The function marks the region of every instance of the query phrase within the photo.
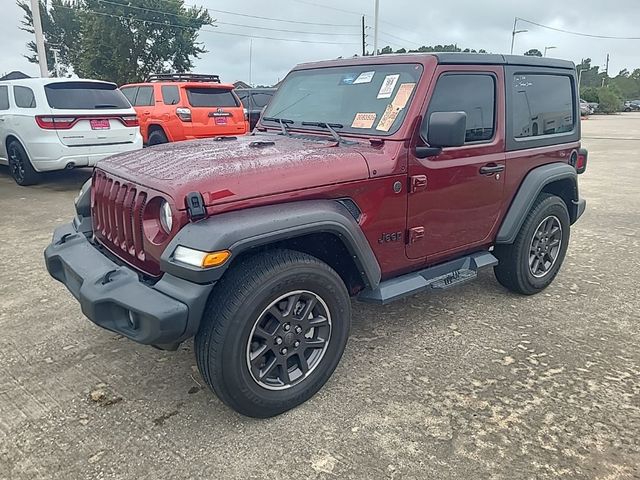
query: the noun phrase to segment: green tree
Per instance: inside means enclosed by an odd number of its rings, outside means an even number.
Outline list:
[[[623,103],[621,99],[613,88],[606,86],[598,90],[599,105],[598,109],[602,112],[608,114],[615,113],[621,110]]]
[[[580,98],[590,103],[598,103],[599,101],[598,93],[598,89],[594,87],[582,87],[580,93]]]
[[[543,57],[543,55],[541,51],[537,49],[530,49],[523,54],[526,56],[530,56]]]
[[[82,77],[106,79],[120,84],[144,80],[150,73],[185,72],[193,68],[193,60],[207,51],[197,42],[198,32],[204,25],[212,24],[213,20],[205,9],[198,7],[186,7],[183,0],[166,0],[161,4],[147,0],[108,0],[53,0],[49,11],[41,6],[41,12],[50,68],[53,62],[49,53],[52,47],[61,49],[59,59],[66,72],[72,71]],[[18,4],[24,12],[23,29],[32,29],[31,12],[26,0],[18,0]],[[32,62],[38,62],[34,53],[26,57]],[[36,46],[29,44],[28,49],[33,53]]]

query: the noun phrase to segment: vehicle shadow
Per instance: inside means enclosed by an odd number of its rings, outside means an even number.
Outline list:
[[[91,176],[93,168],[76,168],[76,169],[47,172],[41,174],[38,184],[28,187],[24,187],[26,192],[29,189],[37,189],[47,191],[77,191]],[[14,185],[19,188],[13,181],[11,177],[7,166],[0,166],[0,182]]]

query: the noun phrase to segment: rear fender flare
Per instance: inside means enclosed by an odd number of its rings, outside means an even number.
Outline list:
[[[578,194],[577,173],[575,169],[568,164],[559,162],[541,166],[533,169],[527,174],[516,194],[504,218],[496,238],[496,244],[510,244],[514,242],[519,231],[535,201],[540,194],[547,186],[556,182],[568,180],[573,186],[573,190],[569,196],[572,204],[567,205],[572,224],[579,217],[578,206]]]

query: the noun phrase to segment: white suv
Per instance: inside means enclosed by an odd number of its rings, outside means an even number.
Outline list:
[[[30,185],[37,182],[39,172],[78,167],[93,166],[100,160],[113,154],[142,148],[142,139],[136,114],[128,101],[115,84],[100,81],[75,79],[35,78],[0,82],[0,164],[9,165],[10,174],[19,185]]]

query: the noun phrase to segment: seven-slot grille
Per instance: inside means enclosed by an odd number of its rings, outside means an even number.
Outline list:
[[[111,178],[103,172],[96,169],[93,178],[93,208],[92,217],[94,233],[98,239],[117,255],[139,266],[145,259],[143,236],[142,216],[147,199],[147,192],[143,191],[139,187],[118,179]]]

